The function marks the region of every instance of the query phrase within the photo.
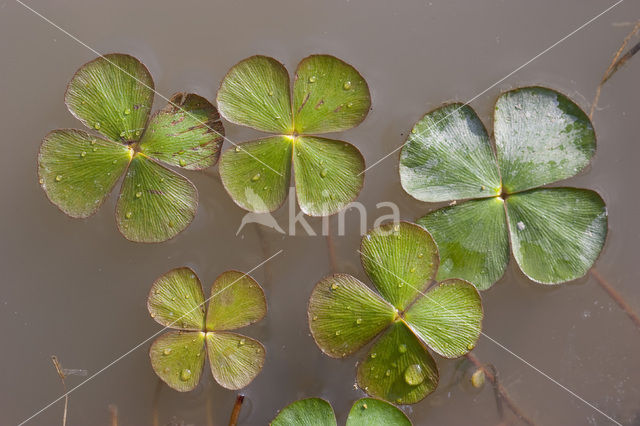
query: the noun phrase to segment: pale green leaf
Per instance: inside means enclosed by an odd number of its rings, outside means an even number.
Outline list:
[[[498,99],[495,107],[494,124],[495,140],[504,189],[510,194],[571,177],[581,171],[589,162],[595,152],[596,146],[595,134],[588,116],[573,102],[565,96],[550,89],[539,87],[526,87],[504,93]]]
[[[153,284],[148,297],[147,306],[152,318],[164,326],[178,329],[202,331],[204,327],[205,314],[204,297],[200,281],[193,270],[187,267],[182,267],[171,270],[157,279]]]
[[[234,333],[226,332],[206,332],[206,344],[211,370],[216,381],[222,386],[228,389],[235,390],[245,387],[254,379],[261,370],[265,359],[265,350],[261,343],[249,337]]]
[[[73,77],[68,86],[65,96],[65,101],[71,113],[79,119],[87,126],[98,131],[113,140],[128,141],[138,140],[147,122],[154,96],[154,85],[152,77],[146,67],[138,60],[131,56],[123,54],[107,54],[91,61],[81,67]]]
[[[398,309],[402,311],[424,290],[434,277],[438,267],[438,251],[431,235],[420,226],[406,222],[385,224],[368,232],[362,240],[361,249],[361,258],[364,269],[384,298]]]
[[[315,137],[305,136],[296,138],[294,145],[294,163],[296,192],[301,210],[306,214],[312,216],[327,216],[338,212],[357,197],[363,185],[365,164],[361,152],[354,146],[345,142]]]
[[[445,207],[434,211],[419,219],[417,223],[423,226],[430,232],[437,244],[440,255],[440,266],[436,277],[438,281],[450,278],[461,278],[471,282],[480,290],[485,290],[492,286],[503,274],[509,261],[509,239],[503,200],[497,196],[490,199],[472,200],[456,205]]]
[[[404,318],[409,327],[433,350],[444,357],[453,358],[461,356],[473,349],[481,332],[481,325],[483,314],[481,299],[477,289],[469,282],[458,279],[449,279],[432,288],[416,301],[407,311]]]
[[[597,258],[603,247],[607,232],[607,211],[603,199],[596,193],[589,190],[570,188],[551,188],[547,189],[537,189],[509,196],[506,201],[513,253],[522,271],[531,279],[537,282],[548,284],[554,284],[576,279],[586,274]]]
[[[77,218],[87,218],[96,212],[117,181],[121,177],[131,158],[132,153],[128,147],[117,143],[92,136],[84,131],[76,130],[54,130],[45,137],[41,146],[38,157],[38,172],[41,185],[50,200],[69,216]]]
[[[293,102],[295,126],[295,131],[300,134],[325,133],[343,131],[356,126],[363,121],[368,113],[371,103],[370,93],[367,83],[357,70],[350,65],[332,56],[326,55],[313,55],[304,59],[299,63],[294,80],[294,98]]]
[[[176,93],[170,100],[166,107],[156,113],[152,116],[139,144],[139,149],[143,154],[171,165],[191,170],[203,169],[214,165],[218,159],[223,141],[224,130],[216,108],[204,98],[195,94]]]
[[[414,127],[401,151],[399,171],[402,185],[406,192],[421,201],[434,202],[473,198],[481,198],[499,195],[501,191],[501,184],[495,157],[485,127],[472,108],[463,104],[449,104],[426,114]]]
[[[332,357],[343,357],[351,354],[362,347],[388,326],[396,316],[395,309],[371,290],[364,284],[352,276],[344,274],[337,274],[327,277],[317,283],[311,295],[308,308],[309,326],[314,339],[323,352]]]
[[[265,213],[275,210],[282,205],[288,194],[291,174],[292,139],[287,136],[275,136],[240,144],[224,152],[221,159],[219,167],[221,179],[225,188],[233,200],[243,209],[258,213]]]
[[[133,158],[126,174],[116,208],[116,218],[119,230],[127,239],[137,242],[160,242],[170,239],[186,228],[194,218],[198,202],[196,189],[191,182],[182,176],[164,167],[138,152]]]
[[[258,283],[251,277],[239,271],[226,271],[217,278],[212,286],[206,318],[206,330],[213,331],[230,330],[246,326],[262,319],[267,314],[267,307],[264,292]]]
[[[333,409],[327,401],[319,398],[309,398],[296,401],[281,410],[276,417],[270,424],[272,426],[338,426]]]
[[[384,401],[372,398],[362,398],[354,403],[350,411],[347,419],[346,426],[411,426],[412,424],[408,418],[401,410],[390,404]]]
[[[293,126],[289,75],[284,66],[273,58],[262,56],[253,56],[236,64],[228,73],[223,80],[217,95],[217,101],[220,112],[226,119],[234,123],[243,125],[267,132],[290,134],[293,130]]]
[[[199,332],[170,331],[157,338],[151,346],[149,353],[153,369],[158,376],[171,388],[181,392],[193,390],[197,385],[201,376],[205,360],[204,339],[205,333]]]
[[[396,322],[389,329],[372,347],[364,360],[357,367],[357,378],[358,386],[370,395],[398,404],[413,404],[421,400],[438,386],[438,371],[435,362],[427,350],[403,322]]]

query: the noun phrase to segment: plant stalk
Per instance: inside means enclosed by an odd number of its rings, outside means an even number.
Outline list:
[[[244,395],[240,394],[238,394],[230,417],[229,424],[229,426],[236,426],[237,424],[240,413],[244,399]]]

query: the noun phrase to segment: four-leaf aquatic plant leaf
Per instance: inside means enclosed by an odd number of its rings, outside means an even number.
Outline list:
[[[318,398],[309,398],[296,401],[281,410],[276,417],[269,425],[273,426],[337,426],[335,414],[330,404],[325,400]],[[372,398],[363,398],[356,401],[351,408],[345,426],[412,426],[411,422],[401,410],[385,401]]]
[[[472,283],[459,279],[449,279],[429,288],[437,272],[439,260],[437,247],[431,235],[422,227],[406,222],[385,224],[372,230],[364,236],[360,251],[363,267],[379,293],[375,292],[354,277],[346,274],[331,275],[317,283],[310,298],[308,312],[309,326],[314,339],[322,351],[331,357],[340,358],[349,356],[380,335],[357,368],[357,384],[369,395],[402,404],[414,404],[436,389],[439,375],[436,365],[427,347],[444,357],[453,358],[461,356],[473,349],[480,334],[483,313],[480,295]]]
[[[159,278],[152,286],[147,304],[151,316],[163,326],[176,330],[165,333],[154,341],[149,352],[152,366],[157,375],[170,387],[182,392],[194,389],[198,384],[207,356],[213,377],[222,387],[235,390],[247,386],[261,370],[265,359],[265,349],[259,341],[246,336],[228,331],[249,325],[262,319],[266,314],[267,308],[264,292],[255,280],[242,272],[228,271],[220,275],[213,284],[210,297],[206,300],[199,280],[194,271],[187,267],[182,267],[170,271]]]
[[[509,241],[520,270],[533,281],[546,284],[556,284],[582,277],[594,263],[602,248],[607,234],[607,211],[603,199],[594,191],[574,188],[537,188],[544,185],[574,176],[588,165],[596,149],[595,134],[588,116],[567,97],[550,89],[539,87],[526,87],[503,93],[497,100],[494,113],[495,156],[487,131],[472,108],[463,104],[446,105],[427,114],[414,126],[401,153],[399,170],[403,188],[416,199],[429,202],[469,200],[433,211],[416,221],[432,234],[439,247],[442,264],[437,276],[439,280],[455,277],[467,279],[482,290],[487,289],[503,275],[509,260]]]
[[[189,170],[204,169],[216,163],[220,153],[224,132],[217,110],[209,101],[195,94],[176,93],[167,106],[149,118],[154,94],[154,84],[148,69],[134,57],[122,54],[107,54],[82,66],[69,83],[65,97],[66,104],[71,113],[87,126],[103,136],[94,135],[81,130],[61,129],[50,132],[44,139],[38,155],[39,181],[49,199],[65,213],[73,218],[86,218],[95,213],[121,176],[125,174],[116,209],[116,219],[119,231],[128,239],[137,242],[160,242],[172,238],[187,227],[194,218],[198,202],[196,189],[190,181],[181,175],[163,166],[159,162]]]
[[[297,197],[302,212],[312,216],[326,216],[340,211],[357,196],[363,184],[364,159],[356,147],[346,142],[311,135],[346,130],[356,126],[366,118],[371,103],[368,85],[362,76],[350,65],[332,56],[324,55],[311,55],[300,62],[295,74],[292,94],[288,72],[284,66],[273,58],[257,55],[244,60],[232,67],[222,82],[217,97],[220,112],[228,121],[278,135],[243,143],[223,153],[220,163],[220,175],[225,188],[235,202],[244,209],[259,213],[270,212],[281,206],[286,198],[293,168]]]

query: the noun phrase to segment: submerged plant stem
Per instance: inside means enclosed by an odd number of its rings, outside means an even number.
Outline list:
[[[230,418],[229,422],[229,426],[236,426],[238,421],[239,416],[244,399],[244,395],[240,394],[239,394],[236,399]]]
[[[490,368],[480,362],[478,358],[470,352],[464,356],[469,360],[478,368],[482,369],[486,377],[492,384],[497,397],[496,397],[499,414],[502,410],[501,402],[504,401],[506,404],[515,415],[527,425],[534,426],[535,424],[529,417],[522,412],[522,411],[509,396],[506,390],[498,381],[495,368]]]
[[[327,233],[326,240],[329,260],[331,271],[334,274],[338,272],[337,265],[337,261],[334,244],[333,243],[333,239],[331,235],[330,222],[327,218]]]
[[[164,384],[162,380],[158,379],[158,383],[157,383],[152,402],[152,426],[159,426],[159,400],[160,394]]]
[[[640,20],[638,20],[631,31],[627,35],[619,48],[616,52],[609,66],[605,72],[596,90],[596,92],[589,114],[589,118],[592,119],[600,97],[601,91],[603,86],[613,75],[623,65],[636,53],[640,50],[640,41],[635,45],[621,57],[622,54],[632,37],[640,31]]]
[[[595,267],[590,270],[591,273],[596,279],[598,283],[607,293],[619,306],[629,317],[634,323],[639,330],[640,328],[640,317],[634,312],[630,306],[624,299],[601,275]]]

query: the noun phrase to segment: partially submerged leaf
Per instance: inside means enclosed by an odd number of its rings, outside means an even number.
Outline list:
[[[190,181],[139,153],[133,158],[126,174],[116,208],[116,217],[119,230],[128,239],[135,242],[160,242],[170,239],[186,228],[194,218],[197,207],[197,191]]]
[[[254,379],[261,370],[265,359],[265,350],[261,343],[254,339],[239,334],[227,332],[206,332],[206,346],[212,373],[216,381],[222,386],[228,389],[235,390],[245,387]]]
[[[437,109],[425,115],[414,127],[401,151],[400,164],[400,173],[401,183],[406,192],[418,200],[432,202],[447,201],[470,198],[481,198],[499,195],[501,191],[501,184],[495,157],[485,127],[472,108],[463,104],[450,104]]]
[[[327,401],[319,398],[309,398],[296,401],[281,410],[276,417],[270,424],[272,426],[336,426],[337,423],[333,409]]]
[[[350,65],[330,55],[312,55],[302,60],[299,64],[295,74],[293,107],[294,111],[295,131],[300,134],[325,133],[343,131],[356,126],[363,121],[369,111],[371,100],[367,83],[357,70]]]
[[[437,274],[438,281],[450,278],[461,278],[471,282],[480,290],[486,290],[503,275],[509,260],[509,239],[506,221],[504,202],[500,197],[493,197],[488,199],[472,200],[459,204],[438,209],[417,220],[417,223],[423,226],[430,232],[437,244],[440,255],[440,267]]]
[[[432,288],[422,297],[418,298],[405,314],[405,320],[408,325],[429,347],[442,356],[449,358],[460,357],[474,348],[481,331],[481,324],[483,313],[480,295],[474,286],[469,282],[458,279],[449,279]]]
[[[258,283],[250,276],[238,271],[226,271],[217,278],[212,287],[206,319],[206,330],[214,331],[230,330],[240,328],[261,320],[266,315],[267,307],[264,292]]]
[[[220,112],[226,119],[232,122],[268,132],[288,134],[293,131],[289,74],[282,64],[272,58],[264,56],[253,56],[236,64],[228,73],[223,80],[217,95],[217,101]]]
[[[121,177],[131,158],[132,151],[126,146],[94,136],[79,130],[54,130],[45,137],[41,146],[38,157],[38,172],[41,185],[50,200],[70,217],[87,218],[96,212],[117,181]]]
[[[362,398],[354,403],[350,411],[347,419],[346,426],[411,426],[412,424],[406,415],[399,409],[387,402],[378,399],[370,398]]]
[[[130,141],[138,140],[143,130],[149,115],[154,95],[154,85],[152,77],[146,67],[134,57],[123,54],[107,54],[89,62],[81,67],[73,77],[68,86],[65,96],[65,101],[71,113],[88,127],[96,130],[113,140]]]
[[[241,207],[252,212],[263,213],[273,211],[282,205],[288,194],[291,172],[292,139],[287,136],[275,136],[239,144],[233,149],[229,149],[223,153],[219,167],[221,179],[225,188],[235,202]]]
[[[351,354],[362,347],[387,327],[396,317],[395,309],[357,279],[349,275],[343,274],[337,274],[325,278],[316,285],[310,298],[308,312],[310,329],[314,339],[323,352],[332,357],[343,357]]]
[[[607,211],[603,199],[594,191],[571,188],[549,188],[547,189],[536,189],[510,196],[506,200],[508,211],[509,229],[515,258],[522,271],[532,280],[546,284],[555,284],[579,278],[589,270],[601,251],[607,234]]]
[[[170,100],[166,107],[156,113],[152,116],[139,144],[139,149],[143,154],[171,165],[191,170],[197,170],[209,167],[217,162],[223,141],[224,130],[216,108],[204,98],[195,94],[176,93]]]
[[[187,267],[181,267],[170,271],[158,278],[153,284],[148,297],[147,306],[152,318],[164,326],[186,330],[202,331],[204,327],[205,315],[204,297],[200,281],[193,270]]]
[[[157,375],[170,387],[181,392],[193,390],[198,384],[203,369],[205,356],[204,347],[204,339],[205,333],[199,332],[170,331],[157,338],[152,344],[149,352],[152,366]]]
[[[504,93],[498,99],[495,107],[494,130],[497,151],[504,188],[509,194],[536,187],[574,176],[588,164],[595,152],[596,146],[595,132],[587,115],[573,102],[565,96],[553,90],[541,87],[526,87]]]
[[[357,377],[358,386],[366,391],[369,395],[387,400],[399,404],[412,404],[421,400],[438,386],[438,371],[435,362],[427,350],[403,322],[395,322],[389,329],[370,349],[365,360],[358,364]]]
[[[361,258],[363,266],[369,277],[386,300],[402,311],[423,291],[435,276],[438,266],[438,251],[432,236],[420,226],[406,222],[386,224],[372,230],[363,238],[361,246]]]
[[[362,155],[356,147],[348,143],[340,141],[308,136],[299,136],[294,143],[294,160],[296,192],[301,210],[306,214],[312,216],[326,216],[338,212],[357,197],[363,185],[365,164]]]

